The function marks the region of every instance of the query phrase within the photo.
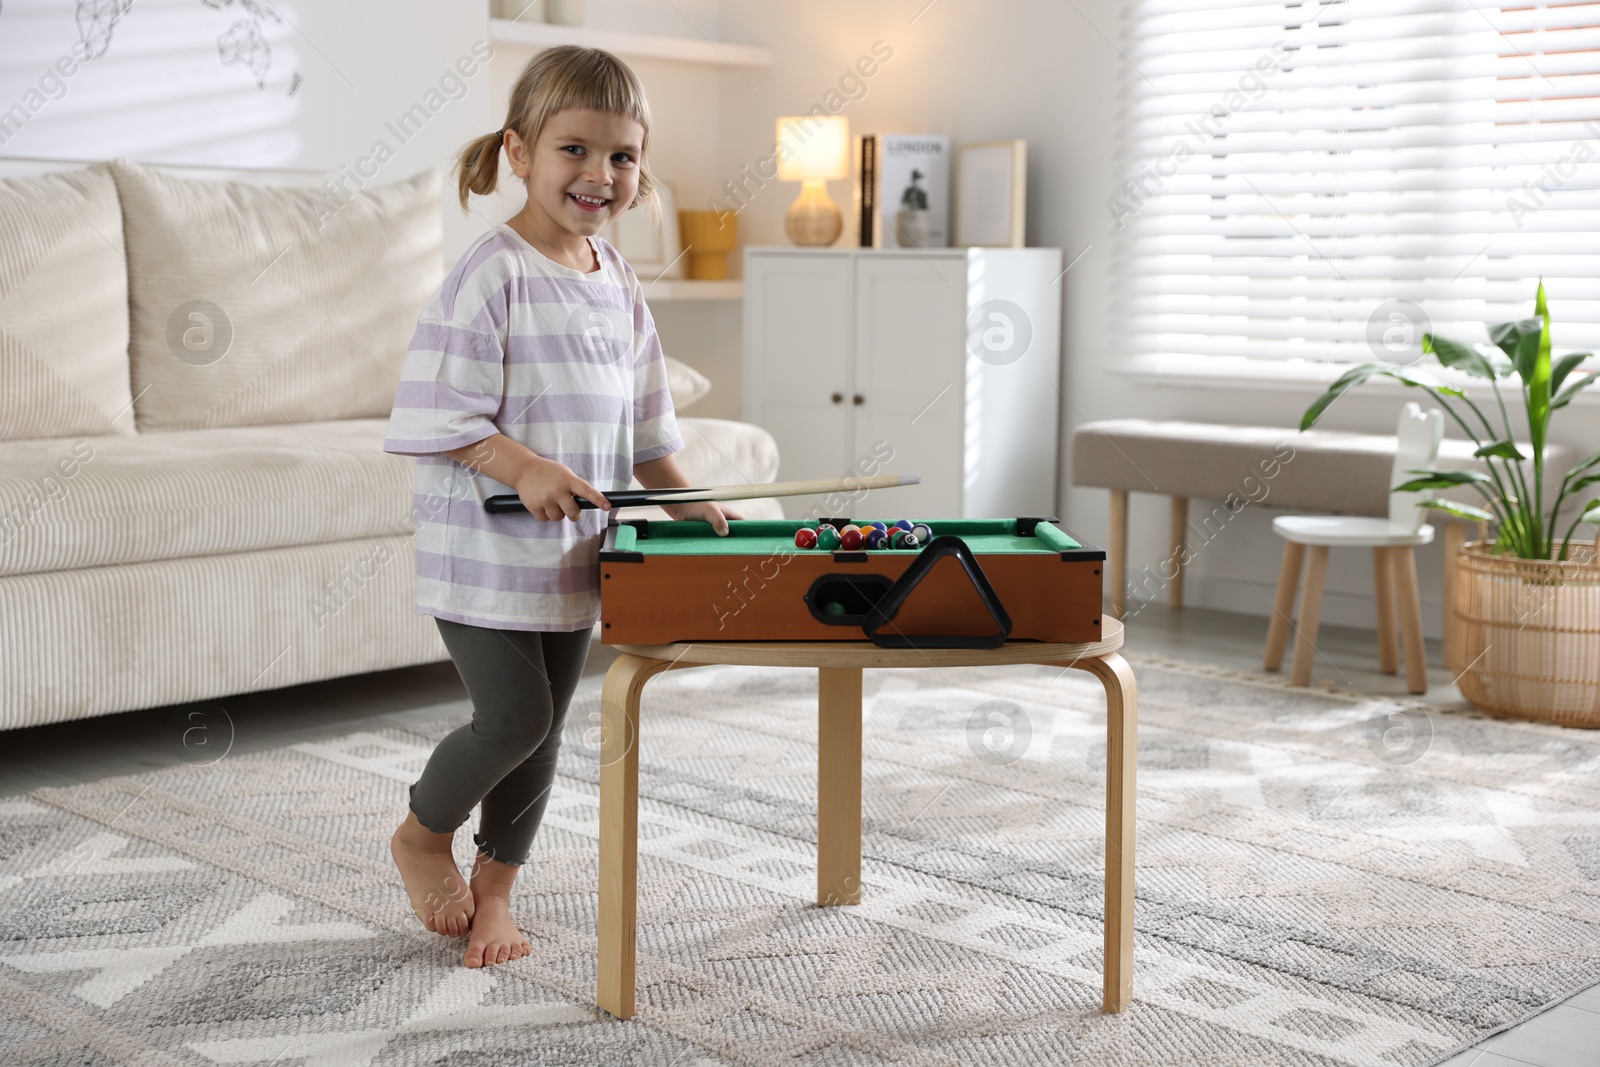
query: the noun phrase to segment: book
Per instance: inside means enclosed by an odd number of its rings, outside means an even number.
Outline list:
[[[863,137],[863,164],[866,160],[868,137],[872,142],[873,182],[868,186],[863,175],[863,209],[870,205],[871,211],[863,210],[863,234],[868,218],[873,223],[873,247],[947,247],[950,242],[950,140],[947,136],[920,134],[880,134]]]
[[[858,233],[859,247],[875,247],[875,235],[876,195],[878,178],[877,135],[867,134],[859,138],[856,190],[856,214]]]

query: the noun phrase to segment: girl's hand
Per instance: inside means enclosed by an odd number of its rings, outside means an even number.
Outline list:
[[[535,455],[520,472],[514,487],[519,497],[530,514],[541,520],[558,521],[563,518],[577,521],[582,513],[574,497],[580,496],[593,503],[599,508],[609,510],[612,506],[600,491],[579,477],[564,464]]]
[[[727,519],[744,519],[742,515],[733,508],[714,502],[705,501],[662,506],[673,520],[700,520],[709,522],[717,536],[726,536],[728,532]]]

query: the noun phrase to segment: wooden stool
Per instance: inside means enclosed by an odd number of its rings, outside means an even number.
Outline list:
[[[1436,408],[1425,414],[1415,402],[1406,402],[1397,427],[1397,448],[1390,474],[1390,513],[1388,519],[1309,515],[1281,516],[1273,520],[1273,530],[1286,541],[1264,655],[1264,669],[1272,673],[1281,667],[1303,558],[1308,557],[1290,685],[1310,685],[1329,548],[1334,546],[1369,547],[1373,550],[1380,671],[1398,673],[1395,627],[1397,609],[1409,692],[1425,693],[1428,686],[1414,546],[1432,542],[1434,528],[1423,523],[1424,509],[1418,505],[1431,494],[1394,491],[1394,487],[1417,478],[1411,471],[1432,467],[1437,456],[1443,429],[1443,414]],[[1447,598],[1446,617],[1453,607]]]
[[[646,681],[664,671],[710,664],[768,665],[817,668],[819,680],[818,868],[817,904],[825,906],[860,902],[862,763],[862,670],[868,668],[982,666],[1002,664],[1041,664],[1085,670],[1101,680],[1107,696],[1107,773],[1105,914],[1102,1011],[1117,1013],[1128,1005],[1132,993],[1136,732],[1136,684],[1127,662],[1118,654],[1124,632],[1119,622],[1105,617],[1103,640],[1088,644],[1010,643],[994,649],[887,649],[865,642],[714,642],[652,646],[615,645],[620,654],[603,682],[600,791],[599,949],[598,1006],[622,1019],[635,1012],[640,697]]]

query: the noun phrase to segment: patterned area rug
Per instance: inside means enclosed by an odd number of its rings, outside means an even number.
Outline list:
[[[598,688],[587,684],[572,708],[555,796],[513,904],[535,947],[531,957],[479,971],[459,966],[464,943],[422,931],[409,911],[385,847],[432,743],[471,713],[464,702],[421,730],[385,729],[248,756],[192,744],[192,764],[0,801],[0,1062],[7,1064],[610,1065],[833,1064],[1429,1064],[1600,979],[1600,739],[1587,733],[1334,695],[1163,661],[1135,659],[1141,706],[1135,1003],[1120,1017],[1099,1014],[1104,709],[1095,681],[1043,667],[867,672],[864,894],[859,907],[814,907],[815,672],[714,666],[660,676],[646,688],[642,754],[639,1015],[623,1023],[593,1009]],[[460,833],[458,859],[470,862],[470,835]]]

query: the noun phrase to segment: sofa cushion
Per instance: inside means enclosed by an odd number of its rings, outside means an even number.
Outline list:
[[[321,188],[269,186],[177,178],[121,159],[111,163],[121,197],[132,286],[130,359],[137,423],[140,431],[301,422],[387,416],[416,318],[443,277],[439,172],[431,169],[404,181],[367,187],[337,201]]]
[[[0,442],[0,576],[198,556],[411,532],[413,463],[380,450],[388,422],[384,418],[283,425],[165,432],[145,435]]]
[[[0,181],[0,440],[75,435],[133,434],[135,427],[128,364],[128,277],[117,189],[107,165]]]
[[[697,370],[671,356],[665,356],[669,393],[674,409],[680,410],[689,406],[705,396],[712,388],[712,382]]]

